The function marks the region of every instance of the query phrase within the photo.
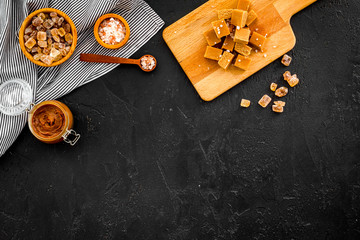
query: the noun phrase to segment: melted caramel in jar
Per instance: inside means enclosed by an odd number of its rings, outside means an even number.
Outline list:
[[[64,114],[61,110],[61,109],[56,106],[52,105],[45,105],[40,107],[40,108],[36,110],[32,118],[32,124],[34,132],[40,136],[40,137],[47,138],[52,138],[58,136],[63,130],[65,126],[65,118]]]

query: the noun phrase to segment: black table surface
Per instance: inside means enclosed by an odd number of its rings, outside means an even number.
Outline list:
[[[60,99],[69,106],[74,114],[76,129],[83,136],[74,148],[66,144],[46,145],[36,140],[26,128],[14,144],[0,160],[0,239],[248,239],[360,239],[360,17],[360,2],[356,0],[320,0],[293,17],[291,22],[298,42],[290,54],[293,58],[293,64],[287,69],[278,60],[212,102],[202,101],[163,40],[160,32],[132,57],[139,57],[150,52],[158,58],[158,69],[152,73],[144,73],[134,66],[120,66],[108,74]],[[286,103],[285,112],[281,115],[273,113],[270,107],[263,109],[256,103],[263,94],[269,94],[269,84],[274,81],[284,86],[281,76],[286,69],[298,74],[301,82],[284,99]],[[148,2],[165,21],[167,26],[202,4],[206,0],[148,0]],[[247,109],[239,108],[241,98],[251,99],[252,105]]]

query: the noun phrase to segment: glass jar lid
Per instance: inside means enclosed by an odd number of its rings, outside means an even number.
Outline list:
[[[0,85],[0,111],[7,115],[13,116],[22,114],[27,108],[29,108],[33,100],[33,93],[30,84],[25,81],[21,79],[12,79],[14,80],[9,80]]]

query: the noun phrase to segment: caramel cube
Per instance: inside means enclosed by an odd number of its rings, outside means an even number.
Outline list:
[[[250,101],[246,99],[242,99],[240,105],[241,107],[248,108],[250,106],[251,102]]]
[[[253,33],[250,39],[250,43],[261,50],[263,49],[266,39],[265,36],[262,35],[256,32],[253,32]]]
[[[283,97],[287,95],[288,93],[288,88],[284,87],[282,87],[278,88],[275,92],[275,95],[278,97]]]
[[[259,101],[258,104],[264,108],[266,108],[271,101],[272,100],[270,96],[269,98],[269,96],[265,94]]]
[[[29,38],[27,42],[26,40],[25,46],[30,49],[32,49],[36,44],[36,40],[32,38]]]
[[[60,28],[58,29],[58,33],[61,37],[65,36],[66,32],[65,32],[64,28]]]
[[[248,44],[251,32],[249,28],[237,28],[235,32],[234,42],[235,41],[237,43],[241,43]]]
[[[234,9],[232,13],[231,24],[236,25],[234,26],[239,26],[241,28],[245,27],[246,22],[248,13],[247,12],[242,10]]]
[[[270,88],[270,90],[275,92],[277,88],[278,85],[275,83],[271,83]]]
[[[283,107],[287,104],[285,102],[281,101],[274,101],[274,104],[279,106]]]
[[[290,72],[291,71],[286,71],[283,75],[285,81],[286,81],[290,80],[292,76]]]
[[[238,55],[235,62],[234,66],[239,68],[243,70],[248,70],[252,60],[250,58],[240,55]]]
[[[246,23],[247,26],[250,26],[257,18],[258,17],[255,11],[253,10],[251,10],[248,14],[247,20]]]
[[[290,86],[291,87],[295,87],[299,82],[299,80],[296,74],[292,75],[290,79],[287,81]]]
[[[71,33],[67,33],[65,36],[65,41],[69,43],[72,43],[73,37]]]
[[[221,39],[216,36],[218,35],[216,35],[214,30],[213,29],[209,29],[209,30],[203,33],[204,36],[209,46],[213,46],[221,42]]]
[[[272,111],[278,113],[283,113],[284,109],[283,106],[277,105],[273,105],[272,107]]]
[[[231,51],[231,53],[234,49],[235,43],[233,39],[229,36],[228,35],[225,39],[225,40],[222,46],[222,49]]]
[[[45,41],[47,38],[46,32],[40,31],[38,32],[37,33],[37,40]]]
[[[232,17],[232,13],[233,9],[220,9],[222,10],[218,10],[218,19],[230,19]]]
[[[207,46],[206,51],[204,57],[208,59],[219,61],[223,51],[220,49],[209,46]]]
[[[38,46],[41,48],[46,48],[48,46],[47,41],[38,41]]]
[[[249,46],[243,43],[236,43],[235,46],[234,50],[240,54],[241,54],[245,56],[249,56],[251,53],[252,48]]]
[[[250,0],[238,0],[237,10],[238,9],[245,11],[248,11],[250,4]]]
[[[214,30],[217,37],[217,38],[221,38],[230,34],[230,31],[224,19],[222,19],[212,22],[212,25]]]
[[[225,51],[222,56],[218,62],[218,63],[223,69],[227,70],[231,63],[234,57],[234,55],[232,53]]]

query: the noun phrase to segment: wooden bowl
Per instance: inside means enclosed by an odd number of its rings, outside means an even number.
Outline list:
[[[77,31],[75,26],[73,22],[68,15],[61,11],[53,8],[44,8],[33,12],[26,18],[22,24],[22,25],[19,32],[19,41],[21,49],[25,56],[32,62],[40,66],[47,67],[53,67],[61,64],[68,60],[75,50],[77,42]],[[32,18],[40,13],[49,13],[51,12],[55,12],[60,16],[64,18],[66,22],[70,24],[71,28],[71,32],[73,36],[73,42],[71,46],[71,48],[68,54],[60,60],[52,63],[51,65],[48,65],[40,61],[34,60],[33,56],[29,53],[26,51],[24,38],[24,34],[26,27],[30,25],[32,21]]]
[[[125,45],[129,39],[130,35],[130,28],[126,20],[122,17],[116,14],[111,14],[113,13],[109,14],[106,14],[100,17],[96,22],[94,28],[94,34],[96,39],[99,44],[106,48],[111,49],[117,49]],[[124,40],[117,44],[113,45],[104,43],[101,39],[99,35],[99,27],[102,22],[106,19],[108,19],[109,18],[114,18],[120,20],[125,26],[126,31]]]

